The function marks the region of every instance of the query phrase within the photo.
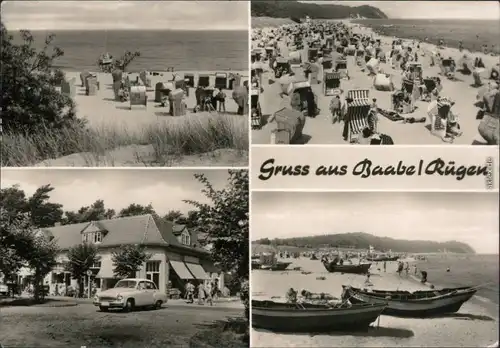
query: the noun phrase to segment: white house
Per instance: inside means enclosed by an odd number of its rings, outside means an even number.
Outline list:
[[[91,279],[96,283],[98,291],[113,287],[118,280],[113,273],[112,252],[125,245],[134,244],[144,245],[148,253],[152,256],[137,273],[135,277],[146,278],[155,282],[161,291],[166,291],[170,287],[184,291],[185,284],[189,281],[195,284],[217,278],[220,290],[224,288],[224,274],[216,268],[210,258],[210,252],[199,245],[196,232],[189,230],[186,226],[178,225],[165,221],[159,221],[151,215],[144,215],[119,218],[45,228],[41,230],[48,238],[55,240],[62,251],[58,258],[58,265],[45,277],[45,284],[50,286],[50,292],[54,294],[56,287],[76,286],[77,282],[64,268],[64,264],[67,260],[67,250],[76,245],[83,242],[93,243],[97,245],[99,250],[100,261],[93,266]],[[85,285],[87,286],[88,280],[86,276]]]

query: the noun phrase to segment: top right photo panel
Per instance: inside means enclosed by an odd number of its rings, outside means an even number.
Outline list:
[[[251,3],[252,28],[251,37],[251,119],[253,144],[315,145],[319,144],[396,145],[498,145],[500,104],[499,86],[500,54],[500,6],[498,1],[253,1]]]

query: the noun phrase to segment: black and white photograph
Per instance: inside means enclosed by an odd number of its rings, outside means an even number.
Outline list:
[[[3,1],[1,22],[2,38],[2,167],[44,166],[49,167],[243,167],[248,163],[248,60],[249,2],[243,1]]]
[[[499,145],[500,98],[499,94],[500,6],[497,1],[411,1],[411,5],[404,1],[251,1],[251,131],[253,144],[424,145]]]
[[[244,170],[210,170],[16,169],[3,169],[1,175],[0,298],[1,325],[0,340],[1,347],[242,347],[249,347],[249,227],[248,172]]]
[[[499,202],[497,193],[455,192],[253,192],[251,206],[251,308],[252,318],[251,347],[498,347],[499,230],[498,217]]]

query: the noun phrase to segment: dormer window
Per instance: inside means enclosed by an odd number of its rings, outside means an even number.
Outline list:
[[[82,242],[87,243],[97,244],[101,243],[105,232],[106,232],[95,223],[91,222],[82,232]]]
[[[181,243],[184,245],[190,246],[191,244],[191,238],[190,234],[186,231],[182,231],[184,232],[181,235]]]
[[[87,243],[89,243],[98,244],[102,242],[102,232],[87,232],[82,234],[82,242]]]

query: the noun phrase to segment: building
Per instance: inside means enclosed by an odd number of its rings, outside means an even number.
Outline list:
[[[58,265],[45,277],[44,284],[50,286],[50,293],[55,293],[55,289],[70,285],[75,287],[77,282],[64,268],[64,263],[68,261],[67,252],[70,248],[82,242],[93,243],[97,245],[99,250],[100,261],[93,266],[91,278],[99,291],[113,287],[118,280],[113,273],[112,252],[125,245],[138,244],[145,246],[147,253],[153,255],[134,276],[141,278],[146,278],[155,282],[161,291],[165,291],[170,287],[183,291],[186,283],[190,281],[195,284],[218,278],[220,290],[224,288],[224,275],[214,265],[210,258],[210,252],[199,245],[197,233],[182,225],[177,225],[167,221],[160,221],[151,215],[143,215],[104,220],[45,228],[40,230],[47,237],[56,241],[61,250],[60,254],[57,259]],[[88,286],[88,277],[85,277],[85,286]]]

